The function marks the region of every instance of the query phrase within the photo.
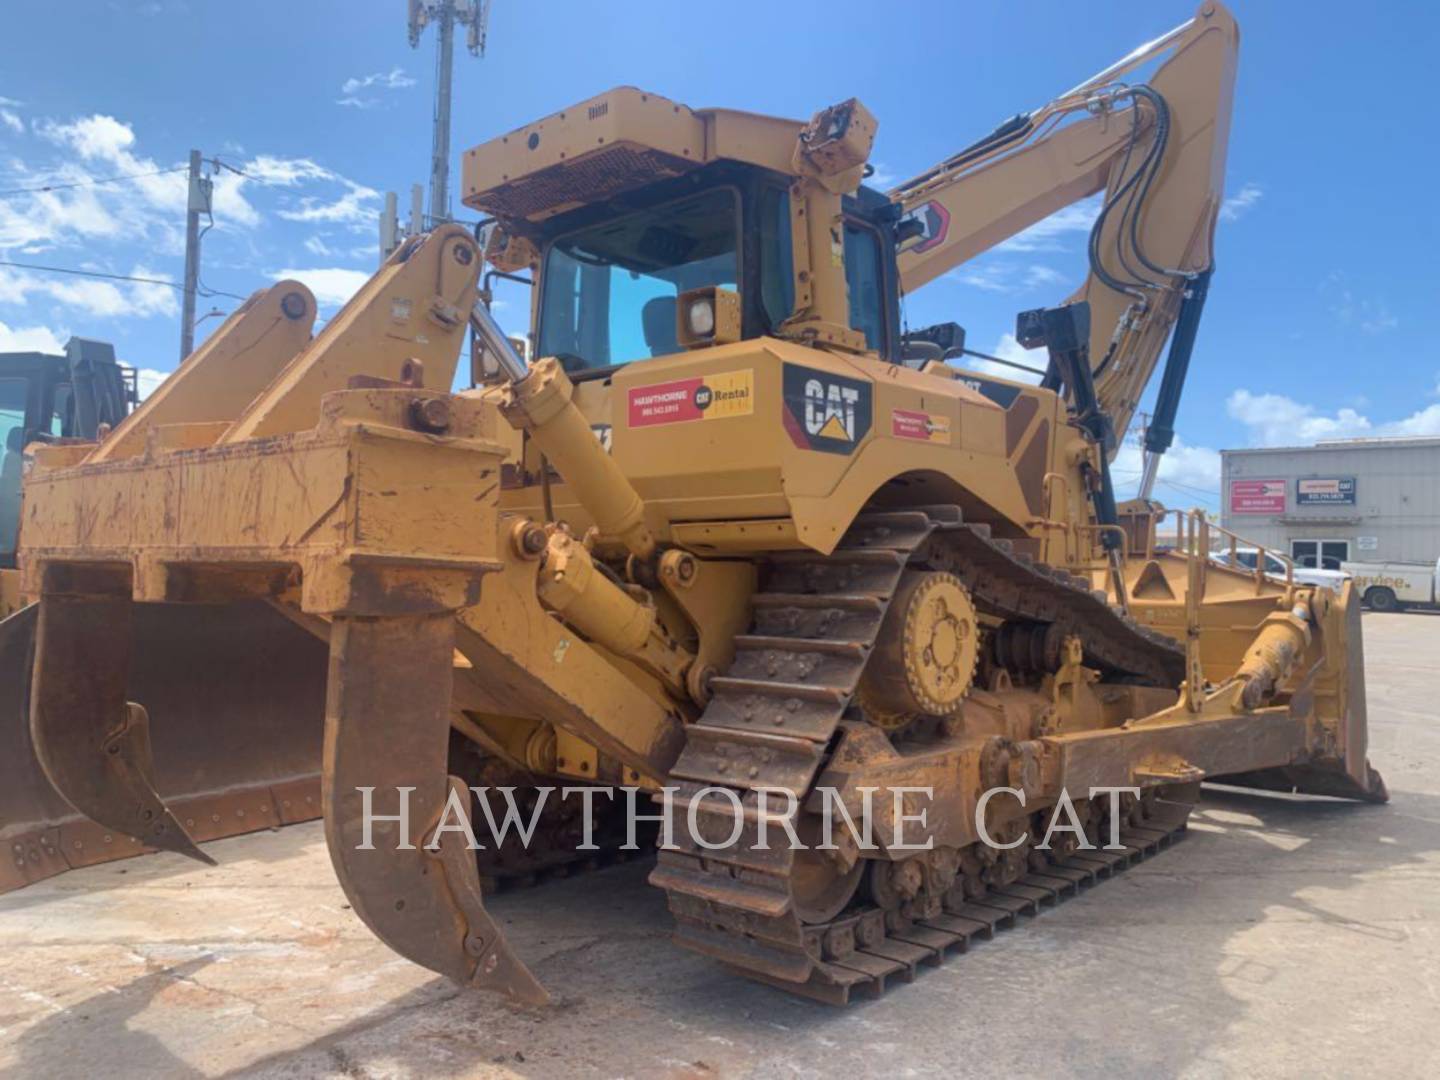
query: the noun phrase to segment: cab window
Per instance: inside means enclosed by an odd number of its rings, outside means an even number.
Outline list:
[[[765,187],[760,194],[760,282],[761,304],[769,332],[773,333],[794,311],[794,278],[789,193],[781,188]]]
[[[662,356],[679,351],[676,329],[676,304],[679,293],[706,285],[738,289],[739,210],[735,191],[721,188],[604,222],[557,238],[547,250],[543,275],[538,347],[539,355],[556,356],[568,372],[605,368],[639,359]]]
[[[884,352],[885,344],[883,268],[879,234],[874,230],[848,222],[845,227],[844,252],[850,328],[863,332],[868,349]]]

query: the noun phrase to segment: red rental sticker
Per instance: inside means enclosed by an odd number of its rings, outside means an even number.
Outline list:
[[[675,381],[630,389],[628,396],[628,415],[630,428],[703,419],[703,411],[696,401],[696,392],[704,382],[702,377],[694,377]]]
[[[1286,508],[1286,481],[1282,479],[1237,480],[1231,480],[1230,493],[1230,513],[1283,513]]]
[[[897,409],[892,409],[892,436],[900,438],[948,444],[950,440],[950,423],[947,417],[920,411]]]

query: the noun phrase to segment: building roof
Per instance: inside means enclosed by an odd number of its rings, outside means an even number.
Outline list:
[[[1327,440],[1310,445],[1225,449],[1220,450],[1222,455],[1242,455],[1288,453],[1307,451],[1338,451],[1372,449],[1417,448],[1440,446],[1440,437],[1422,436],[1395,436],[1391,437],[1367,437]]]

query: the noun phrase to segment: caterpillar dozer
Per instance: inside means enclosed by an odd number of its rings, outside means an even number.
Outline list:
[[[167,789],[163,726],[249,761],[317,740],[326,841],[355,912],[399,954],[461,983],[539,1002],[546,994],[485,909],[485,884],[595,857],[629,830],[606,817],[595,841],[553,788],[661,793],[690,826],[666,838],[649,881],[667,893],[677,941],[757,980],[836,1004],[872,992],[1177,839],[1204,779],[1381,801],[1385,788],[1368,764],[1358,598],[1210,558],[1236,540],[1195,512],[1179,514],[1178,543],[1158,543],[1158,503],[1117,504],[1108,465],[1169,340],[1146,472],[1167,446],[1211,273],[1239,36],[1227,9],[1207,0],[1189,22],[890,192],[864,184],[876,120],[853,98],[804,122],[683,105],[634,88],[614,89],[464,153],[463,201],[488,219],[475,233],[450,223],[406,242],[322,332],[268,372],[222,362],[234,325],[98,445],[37,448],[25,499],[22,570],[38,612],[28,707],[37,773],[92,827],[139,845],[202,857],[210,823]],[[954,323],[906,331],[901,296],[1077,200],[1102,192],[1084,284],[1063,304],[1017,315],[1017,337],[1039,357],[1039,384],[965,369],[963,333]],[[531,364],[518,355],[483,301],[492,273],[533,280]],[[473,851],[464,834],[507,786],[536,831]],[[226,646],[236,612],[296,631],[308,648]],[[196,628],[186,653],[145,656],[134,633],[152,619]],[[869,792],[882,791],[873,843],[825,833],[826,806],[860,818]],[[467,332],[473,334],[471,390],[450,392]],[[1045,818],[1064,806],[1073,826],[1054,838]],[[203,696],[181,700],[196,673],[215,681]]]

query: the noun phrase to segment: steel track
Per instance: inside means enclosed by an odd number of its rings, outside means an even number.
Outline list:
[[[765,588],[755,596],[752,632],[737,639],[735,662],[711,684],[714,695],[698,722],[688,729],[686,747],[672,772],[679,788],[676,809],[685,813],[704,787],[729,787],[742,805],[738,818],[728,800],[707,800],[695,810],[711,837],[739,837],[721,851],[699,846],[680,828],[677,849],[662,850],[650,882],[666,890],[678,941],[756,979],[821,1000],[844,1004],[855,991],[880,991],[889,979],[912,977],[918,964],[937,960],[1044,904],[1163,846],[1184,827],[1184,816],[1167,806],[1164,827],[1132,831],[1124,853],[1086,852],[1100,867],[1070,860],[988,893],[986,903],[971,901],[943,910],[936,896],[917,919],[876,908],[849,911],[821,925],[805,925],[795,908],[792,879],[797,858],[788,846],[757,846],[758,789],[789,789],[801,804],[822,770],[903,572],[908,567],[949,570],[961,577],[981,610],[1001,618],[1055,624],[1083,635],[1087,661],[1153,684],[1175,686],[1183,676],[1184,654],[1176,644],[1115,611],[1087,580],[1016,555],[1008,541],[992,539],[987,526],[963,524],[957,507],[867,513],[858,518],[831,556],[792,551],[773,555]]]

